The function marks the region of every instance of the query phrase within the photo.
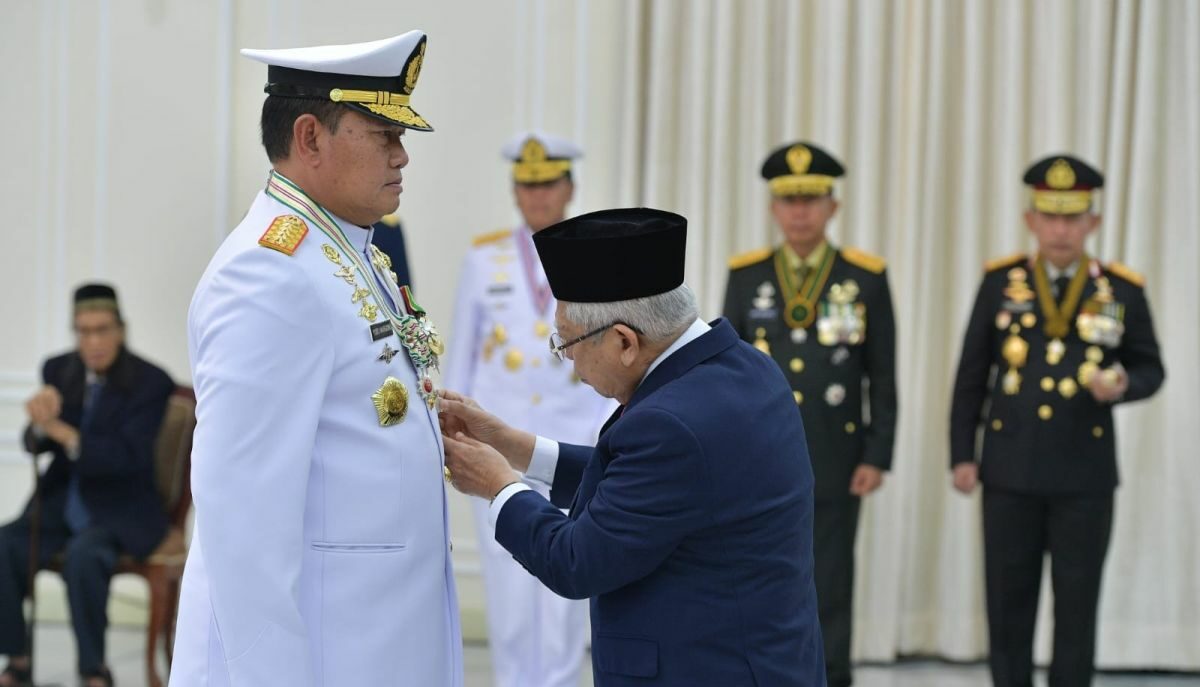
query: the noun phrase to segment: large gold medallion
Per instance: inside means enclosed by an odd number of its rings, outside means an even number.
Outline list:
[[[404,384],[394,377],[388,377],[378,390],[372,394],[372,400],[376,408],[380,425],[385,427],[398,424],[404,420],[408,409],[408,392]]]

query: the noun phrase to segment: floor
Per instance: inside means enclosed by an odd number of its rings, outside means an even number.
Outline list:
[[[913,661],[899,664],[860,666],[856,672],[855,687],[986,687],[989,683],[986,669],[980,665],[954,665],[931,661]],[[69,628],[61,624],[44,624],[38,630],[36,640],[38,685],[66,687],[75,687],[73,666],[75,651]],[[143,669],[144,633],[137,629],[114,628],[108,634],[110,662],[119,687],[147,687]],[[1103,674],[1096,679],[1093,687],[1200,687],[1200,675]],[[471,644],[466,647],[465,662],[467,670],[465,687],[490,687],[490,656],[486,646]],[[583,671],[579,687],[591,687],[593,683],[589,671]]]

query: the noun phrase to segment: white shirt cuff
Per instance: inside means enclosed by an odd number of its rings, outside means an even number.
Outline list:
[[[534,450],[525,477],[547,485],[552,486],[559,456],[559,443],[541,436],[536,436]]]
[[[490,504],[488,517],[489,523],[494,531],[501,510],[510,498],[523,491],[532,490],[529,486],[521,482],[515,482],[503,488],[495,497]]]

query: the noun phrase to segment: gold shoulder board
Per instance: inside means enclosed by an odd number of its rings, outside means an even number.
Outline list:
[[[396,227],[400,225],[400,218],[394,213],[390,213],[385,215],[381,218],[380,222],[390,227]]]
[[[1118,262],[1110,262],[1107,266],[1108,270],[1117,276],[1139,287],[1144,287],[1145,279],[1143,275],[1135,271],[1123,264]]]
[[[1026,260],[1027,256],[1023,253],[1017,253],[1006,256],[990,260],[984,263],[985,272],[989,272],[1009,267]]]
[[[886,260],[882,257],[853,248],[849,248],[843,247],[840,252],[845,260],[858,267],[876,274],[880,274],[886,269]]]
[[[511,235],[511,229],[502,229],[475,236],[472,241],[473,246],[477,247],[496,242],[508,237]]]
[[[732,257],[728,260],[728,265],[731,270],[740,269],[763,261],[769,258],[773,253],[773,249],[769,248],[764,248],[738,254]]]
[[[290,256],[294,254],[296,250],[308,233],[308,228],[302,219],[294,215],[285,215],[275,218],[269,227],[260,238],[258,242],[260,246],[270,248]]]

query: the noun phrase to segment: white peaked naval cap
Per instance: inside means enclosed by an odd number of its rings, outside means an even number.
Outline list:
[[[505,158],[513,161],[513,172],[514,180],[519,183],[544,183],[554,181],[567,175],[571,170],[571,161],[582,156],[582,150],[574,143],[564,138],[535,130],[519,133],[507,142],[501,152]]]
[[[413,130],[432,131],[432,126],[411,107],[410,100],[420,74],[427,42],[426,34],[418,29],[393,37],[364,43],[270,50],[248,49],[240,50],[243,56],[268,65],[268,81],[264,89],[270,95],[281,97],[319,99],[342,103],[369,116]]]

